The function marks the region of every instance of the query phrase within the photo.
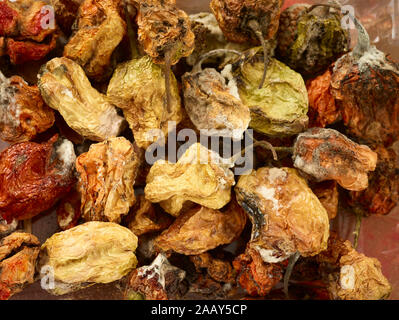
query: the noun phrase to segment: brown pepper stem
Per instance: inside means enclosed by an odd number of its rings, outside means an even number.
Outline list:
[[[300,256],[300,254],[301,253],[297,252],[290,256],[288,265],[284,275],[283,284],[283,291],[287,299],[289,298],[288,288],[290,276],[291,276],[293,269],[296,263]]]
[[[131,53],[131,59],[134,59],[139,57],[140,55],[137,48],[137,43],[136,34],[133,29],[133,27],[131,21],[129,17],[129,13],[128,11],[127,4],[125,1],[124,6],[124,11],[126,18],[127,27],[127,31]]]
[[[168,51],[165,56],[165,60],[164,71],[165,79],[166,99],[166,109],[168,114],[172,113],[171,112],[171,86],[170,82],[171,74],[171,53]],[[165,119],[165,118],[166,117],[162,118]]]
[[[197,61],[192,70],[193,74],[194,73],[201,71],[202,71],[202,63],[209,58],[216,55],[226,54],[231,53],[240,56],[242,55],[242,52],[236,50],[228,49],[214,49],[216,50],[212,50],[200,56]]]
[[[32,233],[32,219],[25,219],[27,220],[23,220],[23,229],[28,233]]]
[[[353,245],[354,249],[357,249],[360,232],[362,219],[362,214],[361,214],[358,212],[356,212],[356,222],[355,229],[353,233],[354,235],[354,243]]]
[[[259,40],[262,46],[264,58],[264,68],[262,77],[261,81],[259,85],[259,90],[263,87],[266,77],[267,70],[268,68],[269,60],[267,56],[267,48],[265,40],[262,32],[260,28],[259,23],[255,20],[249,20],[248,25],[252,30]]]

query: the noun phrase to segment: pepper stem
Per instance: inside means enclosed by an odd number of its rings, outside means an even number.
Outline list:
[[[193,73],[197,72],[202,71],[202,63],[209,58],[216,55],[232,53],[237,55],[240,56],[243,54],[239,51],[230,49],[216,49],[208,52],[199,57],[199,58],[194,66],[192,70]]]
[[[249,28],[252,30],[259,40],[262,46],[264,58],[264,68],[262,77],[261,81],[259,85],[260,90],[263,86],[266,78],[267,68],[268,70],[269,59],[267,56],[267,49],[266,42],[265,40],[259,24],[256,20],[250,20],[248,23]]]
[[[361,226],[362,221],[362,217],[363,217],[362,213],[357,210],[355,210],[356,219],[356,223],[354,233],[353,231],[354,237],[354,243],[353,245],[354,249],[357,249]]]
[[[171,112],[171,99],[172,101],[171,94],[171,85],[170,81],[171,75],[171,53],[168,51],[165,55],[165,65],[163,66],[165,78],[166,101],[166,110],[169,115]]]
[[[291,276],[293,269],[296,263],[300,256],[300,254],[297,250],[297,252],[290,256],[288,265],[284,275],[283,284],[283,291],[287,299],[289,298],[288,288],[289,284],[289,280]]]
[[[366,30],[359,20],[348,11],[344,14],[346,14],[351,18],[355,25],[358,32],[358,38],[357,43],[352,53],[355,58],[358,59],[362,57],[364,53],[370,49],[370,38]]]
[[[240,155],[243,156],[247,151],[256,147],[261,147],[265,149],[270,150],[273,156],[273,161],[278,161],[278,158],[277,151],[280,152],[291,153],[291,155],[294,151],[294,147],[277,147],[273,146],[270,142],[263,140],[259,141],[247,132],[250,136],[250,137],[254,142],[249,146],[245,148],[240,152],[236,153],[238,154],[233,155],[232,160],[236,161]]]
[[[23,220],[23,227],[24,231],[28,233],[32,233],[32,219],[25,219],[27,220]]]
[[[124,6],[124,11],[126,18],[127,28],[127,32],[129,40],[130,49],[131,53],[131,59],[134,59],[139,57],[140,55],[138,51],[137,46],[136,35],[133,29],[133,27],[131,21],[129,17],[129,13],[128,11],[127,4],[125,1]]]

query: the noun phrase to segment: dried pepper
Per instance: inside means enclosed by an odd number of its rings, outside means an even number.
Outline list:
[[[48,141],[41,144],[32,142],[22,142],[9,147],[0,154],[0,215],[10,223],[13,219],[20,220],[28,219],[50,208],[62,197],[70,190],[75,180],[73,173],[75,162],[75,155],[73,145],[68,139],[58,139],[57,134]]]
[[[81,196],[79,192],[74,188],[60,201],[56,211],[58,225],[62,230],[66,230],[75,227],[78,223],[81,216]]]
[[[154,64],[148,56],[144,56],[118,65],[110,81],[107,91],[108,98],[117,106],[122,109],[132,131],[135,139],[139,147],[146,148],[160,138],[159,133],[155,131],[160,130],[166,137],[170,128],[168,128],[168,121],[179,123],[182,118],[181,101],[177,82],[173,74],[171,75],[169,111],[166,106],[165,101],[166,88],[165,85],[165,77],[160,66]]]
[[[120,279],[136,267],[137,263],[136,257],[134,253],[137,247],[137,238],[130,230],[115,223],[91,221],[77,226],[68,230],[57,233],[48,238],[41,248],[40,257],[40,266],[46,266],[51,268],[54,276],[54,288],[46,289],[51,293],[57,295],[61,295],[98,283],[109,283]]]
[[[363,254],[358,252],[354,249],[349,241],[345,241],[337,237],[334,233],[328,242],[328,249],[317,256],[317,260],[320,264],[321,274],[323,270],[328,284],[328,289],[332,299],[345,300],[376,300],[388,298],[392,289],[390,284],[381,271],[381,264],[377,259],[368,257]]]
[[[248,127],[250,120],[250,115],[249,108],[241,102],[238,92],[237,84],[231,72],[233,66],[227,65],[220,74],[216,69],[208,68],[202,70],[201,65],[203,59],[200,59],[199,63],[194,67],[192,72],[184,74],[182,81],[184,96],[185,108],[190,119],[198,130],[204,130],[205,134],[231,137],[235,139],[241,140],[244,132]],[[216,53],[219,51],[212,51],[205,55],[208,56],[212,53]]]
[[[246,221],[246,215],[242,208],[234,201],[223,210],[216,210],[205,207],[195,207],[181,214],[168,229],[162,232],[155,241],[155,245],[161,250],[166,251],[172,250],[181,254],[190,255],[196,255],[215,248],[220,245],[227,244],[238,238],[244,228]]]
[[[293,156],[294,166],[312,177],[318,181],[331,180],[336,180],[343,188],[354,191],[360,191],[368,188],[368,172],[375,170],[377,162],[377,154],[368,147],[364,145],[359,145],[354,142],[336,130],[320,128],[312,128],[305,132],[298,135],[294,145],[294,152]]]
[[[187,14],[176,7],[175,0],[131,0],[137,11],[136,19],[138,40],[147,55],[150,56],[154,63],[164,65],[166,96],[166,107],[169,113],[171,112],[171,74],[170,67],[175,64],[183,57],[187,57],[193,52],[195,43],[195,36],[191,29],[191,23]]]
[[[313,79],[307,81],[306,84],[308,93],[309,105],[309,110],[308,114],[309,118],[309,127],[325,127],[338,121],[341,120],[341,114],[337,104],[336,103],[331,91],[331,82],[332,72],[329,68],[325,73]]]
[[[399,156],[398,143],[394,144],[387,148],[380,146],[376,147],[374,150],[378,155],[378,159],[376,169],[371,175],[369,179],[369,187],[365,190],[361,192],[351,192],[349,196],[349,203],[354,207],[360,209],[367,214],[374,214],[387,215],[399,202]]]
[[[82,3],[82,0],[51,0],[51,6],[54,8],[55,18],[59,27],[66,35],[70,35],[72,31],[72,26],[76,18],[80,4]]]
[[[18,222],[17,220],[13,220],[11,223],[7,223],[0,215],[0,238],[4,237],[8,235],[16,230],[18,226]]]
[[[371,45],[367,32],[357,19],[348,14],[354,21],[359,33],[357,44],[353,51],[345,55],[335,62],[331,82],[331,91],[341,111],[342,118],[350,133],[360,141],[370,144],[382,144],[387,147],[399,138],[399,97],[398,93],[399,87],[399,65],[388,56]]]
[[[128,222],[128,227],[135,235],[140,236],[151,232],[155,232],[162,231],[168,227],[169,227],[172,222],[171,216],[163,212],[153,204],[144,197],[144,195],[137,196],[137,201],[135,205],[131,208],[129,214],[126,219]]]
[[[307,185],[305,180],[299,176],[296,170],[291,168],[268,168],[264,167],[252,172],[248,175],[241,176],[235,188],[238,202],[247,213],[252,223],[252,231],[251,240],[248,245],[259,252],[265,262],[274,263],[283,261],[297,252],[304,256],[313,256],[326,249],[329,232],[329,221],[327,212],[318,199]]]
[[[190,15],[191,25],[192,30],[195,35],[195,48],[192,54],[185,59],[189,66],[194,66],[199,57],[210,51],[217,49],[223,49],[244,51],[252,47],[252,43],[242,43],[228,42],[219,26],[215,16],[209,12],[201,12],[199,13]],[[228,60],[235,57],[226,52],[224,60]],[[212,62],[218,58],[217,56],[210,60]]]
[[[263,71],[257,87],[262,88],[264,83],[268,66],[268,60],[265,40],[272,39],[278,30],[280,11],[283,1],[279,0],[212,0],[210,4],[211,9],[215,16],[224,35],[229,41],[241,43],[248,42],[255,44],[262,44],[264,57]]]
[[[282,12],[279,25],[277,54],[279,58],[291,68],[305,76],[313,76],[323,71],[333,62],[342,55],[348,52],[349,36],[347,30],[343,28],[341,24],[342,16],[340,8],[336,8],[331,5],[315,4],[316,5],[297,4],[289,7]]]
[[[130,300],[166,300],[175,298],[179,294],[178,290],[180,284],[186,275],[185,271],[171,265],[165,255],[161,253],[156,258],[151,265],[141,267],[133,271],[130,277],[128,285],[125,291],[125,299]]]
[[[336,181],[330,181],[326,181],[315,183],[310,184],[310,187],[315,195],[316,195],[323,206],[326,210],[328,214],[330,220],[334,219],[337,215],[338,211],[339,195]]]
[[[79,7],[78,15],[74,24],[74,32],[64,49],[64,56],[78,63],[84,69],[87,76],[91,79],[98,81],[105,79],[112,73],[111,62],[111,57],[115,49],[122,40],[126,33],[126,24],[120,14],[122,0],[85,0]]]
[[[124,119],[118,115],[115,106],[109,102],[107,98],[92,87],[82,68],[72,60],[64,58],[55,58],[46,63],[41,69],[39,75],[38,87],[45,102],[52,108],[59,111],[64,119],[70,127],[84,137],[96,141],[102,141],[116,136],[122,131],[124,124]]]
[[[226,205],[231,199],[231,186],[235,184],[233,172],[230,169],[233,165],[230,159],[221,158],[218,154],[213,151],[209,150],[197,142],[189,147],[176,163],[172,163],[162,160],[156,161],[150,170],[147,176],[147,183],[144,190],[146,199],[152,202],[160,203],[161,207],[168,213],[175,216],[179,215],[184,205],[189,204],[186,202],[194,202],[212,209],[219,209]]]
[[[259,251],[253,249],[248,247],[244,253],[240,255],[233,261],[233,265],[238,275],[237,277],[237,281],[242,288],[251,296],[266,296],[274,286],[282,280],[284,272],[284,265],[280,263],[271,263],[265,262]]]
[[[0,240],[0,300],[7,300],[13,295],[23,290],[26,285],[34,282],[35,268],[40,249],[40,242],[34,235],[27,233],[19,232],[15,232],[10,235]]]
[[[194,263],[197,271],[201,271],[202,269],[206,269],[209,276],[213,279],[218,282],[229,283],[234,283],[236,280],[236,273],[232,266],[230,262],[220,259],[214,258],[210,253],[206,252],[199,255],[190,256],[190,261]]]
[[[143,47],[145,52],[153,59],[154,63],[161,64],[170,63],[170,65],[174,65],[183,57],[190,55],[194,48],[194,35],[191,30],[190,20],[185,12],[177,8],[174,0],[168,0],[164,1],[156,0],[132,0],[133,4],[137,9],[137,13],[136,20],[138,28],[138,40]]]
[[[47,3],[43,1],[29,0],[22,0],[14,1],[10,0],[0,1],[0,56],[6,55],[10,57],[10,61],[14,64],[21,64],[25,62],[39,60],[45,57],[51,51],[55,48],[58,36],[57,25],[53,22],[49,21],[49,12]]]
[[[92,144],[88,152],[80,155],[76,160],[76,168],[79,177],[78,182],[78,188],[81,195],[81,205],[82,217],[87,221],[106,221],[119,223],[122,217],[128,213],[130,207],[135,203],[135,198],[133,186],[137,171],[141,161],[140,152],[133,144],[123,137],[112,138],[100,143]]]
[[[262,76],[263,68],[262,57],[257,54],[259,48],[249,50],[245,59],[240,62],[239,73],[237,77],[238,91],[242,102],[249,107],[251,114],[251,118],[250,127],[259,132],[272,136],[288,136],[297,134],[305,130],[308,124],[308,96],[303,78],[299,74],[275,59],[271,57],[268,67],[264,84],[262,88],[258,89],[258,84]]]
[[[29,86],[20,76],[14,76],[8,79],[0,72],[0,138],[5,141],[13,143],[27,141],[31,140],[38,134],[45,131],[51,127],[55,121],[54,112],[46,105],[41,97],[37,86]]]

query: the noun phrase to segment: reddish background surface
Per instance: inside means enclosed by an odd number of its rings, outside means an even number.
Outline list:
[[[363,219],[359,240],[358,250],[369,256],[375,257],[381,261],[384,273],[394,287],[390,299],[399,299],[399,206],[386,216],[373,216]],[[399,14],[393,12],[393,1],[399,0],[342,0],[341,4],[352,5],[355,9],[355,14],[361,18],[378,48],[388,53],[399,62]],[[119,284],[99,285],[68,295],[57,297],[48,294],[40,288],[40,284],[37,282],[12,298],[16,300],[21,299],[121,299]],[[42,242],[51,235],[58,230],[54,211],[49,211],[33,219],[33,232]],[[352,214],[344,208],[333,222],[333,228],[338,231],[343,238],[352,240],[355,221]],[[177,0],[179,7],[190,13],[208,11],[209,0]],[[284,8],[295,3],[316,3],[313,1],[285,0]],[[4,149],[7,145],[0,140],[0,150]],[[397,29],[396,38],[392,37],[395,33],[393,29]]]

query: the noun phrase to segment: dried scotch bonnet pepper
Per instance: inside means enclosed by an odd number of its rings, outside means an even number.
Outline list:
[[[68,230],[57,233],[53,235],[42,245],[40,255],[40,267],[45,266],[50,267],[53,273],[55,284],[54,288],[46,289],[51,293],[57,295],[61,295],[98,283],[109,283],[120,279],[134,269],[138,263],[135,254],[137,246],[137,238],[130,230],[115,223],[109,222],[105,222],[91,221],[77,226]]]
[[[147,176],[147,183],[144,190],[146,199],[152,202],[160,203],[161,207],[168,213],[174,216],[178,216],[186,202],[193,202],[207,207],[213,209],[219,209],[226,205],[231,199],[231,187],[235,184],[234,175],[230,168],[234,165],[230,159],[221,158],[216,152],[209,150],[198,142],[189,147],[176,163],[171,163],[167,161],[161,160],[156,161],[150,170]]]
[[[381,264],[377,259],[365,256],[364,254],[357,252],[349,241],[345,241],[341,239],[333,232],[328,242],[328,249],[316,256],[316,260],[319,265],[319,271],[327,284],[329,293],[331,299],[340,300],[378,300],[388,298],[392,290],[392,286],[382,272]]]
[[[331,91],[341,111],[342,118],[350,134],[358,140],[368,144],[382,144],[387,147],[399,139],[399,65],[387,55],[371,45],[367,32],[356,18],[349,14],[354,21],[359,35],[356,47],[350,52],[338,59],[334,65],[331,80]]]
[[[169,63],[166,60],[170,59],[169,64],[174,65],[183,57],[190,55],[194,49],[194,35],[191,29],[191,25],[189,17],[184,11],[177,8],[174,0],[131,0],[137,11],[136,21],[138,28],[138,40],[148,55],[152,58],[154,63],[161,64]]]
[[[261,89],[264,83],[268,67],[269,59],[267,53],[267,44],[265,40],[269,40],[273,38],[278,29],[279,23],[280,10],[284,0],[212,0],[210,4],[211,9],[214,14],[225,37],[230,41],[240,43],[249,42],[253,44],[261,44],[263,48],[263,55],[264,59],[263,64],[262,75],[257,86]]]
[[[36,61],[43,58],[56,47],[56,42],[59,35],[58,27],[55,21],[51,19],[51,11],[45,1],[27,0],[23,0],[13,1],[8,0],[0,2],[0,56],[9,56],[11,63],[16,64],[20,64],[31,61]]]
[[[241,0],[212,0],[210,5],[211,9],[215,16],[224,35],[229,41],[241,43],[250,41],[254,44],[258,44],[259,40],[250,25],[250,21],[256,21],[264,39],[271,39],[278,30],[280,11],[283,0]]]
[[[0,71],[0,138],[6,142],[14,143],[32,140],[37,134],[45,131],[51,127],[55,120],[54,111],[46,105],[40,95],[39,89],[35,86],[29,86],[20,76],[14,76],[7,79]]]
[[[53,109],[58,110],[68,125],[70,127],[84,137],[91,140],[100,141],[119,135],[124,126],[124,119],[118,115],[117,111],[114,105],[109,102],[106,96],[100,93],[92,87],[81,66],[68,58],[63,57],[52,59],[42,66],[38,76],[38,86],[42,96],[46,103]]]
[[[119,223],[122,217],[128,213],[130,207],[135,203],[135,196],[133,187],[139,166],[141,162],[139,149],[124,137],[115,137],[102,142],[91,145],[89,151],[80,155],[76,160],[76,168],[78,175],[78,188],[81,195],[81,207],[82,217],[87,221],[106,221]]]
[[[303,4],[295,4],[284,10],[280,16],[280,23],[277,37],[278,39],[277,54],[280,59],[291,68],[305,76],[313,76],[320,72],[322,72],[333,62],[348,51],[349,38],[348,31],[341,26],[342,15],[339,8],[335,8],[330,5],[317,4],[313,5]]]
[[[179,215],[172,225],[155,239],[155,246],[163,251],[167,251],[171,250],[186,255],[195,255],[200,254],[224,244],[228,244],[238,238],[243,230],[247,221],[245,211],[233,200],[225,209],[217,210],[199,206],[188,210]]]
[[[165,77],[160,66],[154,64],[148,56],[143,57],[126,62],[118,65],[110,81],[107,91],[108,98],[117,106],[123,110],[126,119],[133,133],[135,140],[139,147],[146,148],[152,143],[157,141],[159,137],[154,130],[161,130],[166,137],[168,133],[168,120],[178,124],[182,118],[181,101],[176,78],[171,74],[170,98],[169,111],[165,103],[165,96],[166,92],[165,81]],[[154,131],[154,135],[150,134]]]
[[[32,142],[22,142],[11,146],[4,150],[0,155],[0,215],[10,223],[13,219],[20,220],[28,219],[50,208],[71,189],[75,181],[74,173],[75,161],[76,158],[73,145],[68,139],[59,139],[56,135],[48,141],[40,144]]]
[[[329,235],[329,219],[326,211],[316,196],[308,186],[303,178],[299,176],[296,170],[291,168],[269,168],[265,167],[257,170],[253,170],[250,174],[241,176],[235,188],[238,202],[247,213],[252,223],[252,234],[249,246],[259,252],[265,262],[274,263],[280,262],[297,252],[304,256],[313,256],[326,249]]]
[[[368,146],[357,144],[336,130],[321,128],[313,128],[297,136],[294,146],[294,152],[293,156],[294,166],[319,181],[330,180],[336,180],[343,188],[354,191],[360,191],[368,188],[368,172],[375,170],[377,162],[377,154],[371,150]]]
[[[40,242],[34,235],[22,232],[15,232],[0,240],[0,300],[7,300],[13,295],[23,290],[26,285],[34,282],[35,268],[40,249]]]
[[[250,112],[248,107],[241,102],[240,97],[238,93],[237,84],[232,73],[232,65],[227,65],[220,74],[215,68],[207,68],[202,71],[201,64],[204,58],[200,58],[199,62],[193,68],[192,72],[185,73],[182,78],[185,108],[190,119],[198,130],[203,130],[206,134],[211,135],[227,136],[237,140],[241,140],[244,132],[248,127],[250,120]],[[217,50],[209,52],[206,56],[220,52]],[[239,54],[239,52],[233,51]]]
[[[133,271],[129,277],[129,282],[124,294],[126,300],[164,300],[175,299],[177,298],[175,294],[178,293],[178,289],[179,285],[186,276],[186,272],[170,264],[170,263],[164,254],[160,253],[149,266],[143,266]]]
[[[304,81],[300,74],[294,71],[282,63],[275,59],[271,58],[267,69],[266,78],[262,88],[258,87],[263,71],[263,64],[262,57],[256,54],[260,48],[254,48],[246,53],[246,58],[239,62],[237,80],[239,96],[244,104],[248,106],[251,112],[251,118],[250,127],[257,131],[270,136],[289,136],[297,134],[305,130],[308,124],[308,95]]]
[[[80,6],[76,20],[73,26],[74,32],[64,48],[64,56],[78,63],[84,69],[87,76],[99,82],[111,74],[112,70],[111,65],[111,56],[116,48],[122,40],[126,33],[126,22],[121,18],[120,12],[122,0],[84,0]]]

